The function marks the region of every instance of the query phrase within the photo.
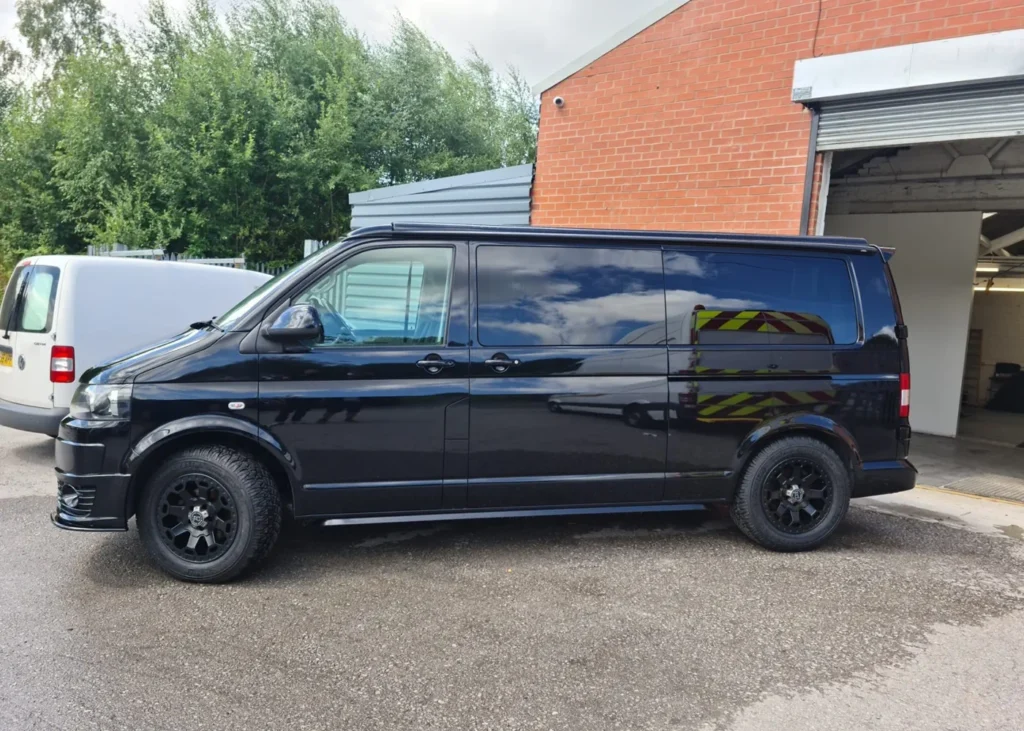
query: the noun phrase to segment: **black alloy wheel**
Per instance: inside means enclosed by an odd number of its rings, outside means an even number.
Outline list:
[[[734,520],[743,533],[763,547],[777,551],[805,551],[821,546],[841,523],[849,507],[852,482],[852,469],[831,446],[809,435],[794,435],[779,439],[757,452],[743,471],[735,495],[731,511]]]
[[[799,458],[789,458],[776,465],[764,482],[761,492],[762,506],[771,523],[784,532],[798,534],[808,532],[820,523],[831,507],[833,491],[828,475],[812,461]]]
[[[158,501],[158,508],[162,540],[174,554],[187,561],[198,563],[208,562],[223,554],[231,545],[237,532],[237,511],[229,492],[216,479],[196,473],[183,476],[164,488]]]
[[[226,446],[213,444],[191,447],[167,456],[143,485],[136,512],[139,534],[149,554],[159,568],[180,580],[209,583],[225,582],[243,574],[268,555],[278,536],[282,520],[282,493],[266,466],[253,454]]]

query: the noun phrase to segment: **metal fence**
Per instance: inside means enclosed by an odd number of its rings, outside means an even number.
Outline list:
[[[290,268],[290,263],[273,266],[258,262],[247,262],[245,256],[226,258],[205,258],[191,257],[157,248],[151,249],[128,249],[124,244],[115,244],[111,246],[88,246],[88,256],[102,256],[119,257],[160,261],[174,261],[250,270],[273,275],[279,274]],[[309,239],[304,241],[304,257],[308,257],[331,242]]]
[[[309,256],[328,245],[331,242],[324,240],[316,240],[308,239],[304,241],[304,252],[303,254],[304,258]]]

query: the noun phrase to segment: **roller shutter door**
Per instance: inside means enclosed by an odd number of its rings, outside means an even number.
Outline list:
[[[860,98],[821,103],[817,145],[818,151],[896,146],[967,139],[1011,137],[1024,134],[1024,80],[996,85],[976,86]]]

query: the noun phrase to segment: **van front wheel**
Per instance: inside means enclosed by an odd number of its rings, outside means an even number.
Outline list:
[[[272,476],[260,462],[245,452],[221,446],[189,448],[168,458],[145,485],[137,516],[140,535],[149,555],[161,569],[181,580],[208,583],[225,582],[237,577],[267,555],[278,537],[282,516],[280,494]]]
[[[850,500],[850,477],[841,459],[827,444],[809,437],[788,437],[769,445],[753,459],[744,474],[732,507],[732,517],[741,531],[763,547],[778,551],[802,551],[818,547],[832,534],[847,512]]]

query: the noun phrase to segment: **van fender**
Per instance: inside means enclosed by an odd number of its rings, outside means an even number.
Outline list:
[[[821,436],[830,441],[839,441],[845,446],[850,456],[853,468],[858,467],[862,461],[856,441],[851,433],[844,427],[827,416],[809,413],[782,416],[764,423],[749,434],[740,444],[735,455],[733,467],[734,473],[738,475],[761,446],[788,435],[796,435]]]
[[[294,494],[297,485],[301,485],[301,472],[296,460],[273,435],[252,421],[216,414],[202,414],[183,418],[164,424],[145,435],[135,444],[125,462],[125,473],[136,476],[149,458],[171,444],[199,434],[215,435],[220,434],[243,438],[250,441],[259,452],[270,456],[282,469],[288,480],[288,488]],[[137,486],[133,484],[129,492],[129,501],[135,493]]]

